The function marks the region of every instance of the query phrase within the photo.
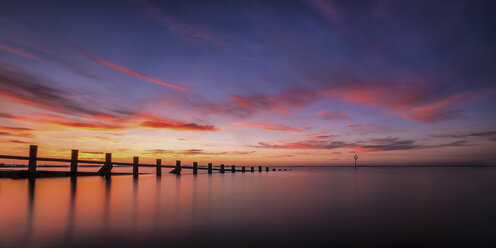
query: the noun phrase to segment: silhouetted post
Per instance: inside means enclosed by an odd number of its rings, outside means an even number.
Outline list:
[[[224,164],[221,164],[220,167],[220,173],[224,173],[225,171]]]
[[[74,150],[74,148],[71,152],[71,157],[70,174],[72,176],[77,176],[78,158],[78,150]]]
[[[98,170],[98,174],[100,175],[109,176],[111,175],[111,171],[113,166],[111,159],[112,155],[111,153],[106,153],[105,156],[105,162],[103,166]]]
[[[242,172],[244,173],[246,170],[245,166],[242,166]]]
[[[212,174],[212,163],[208,163],[208,174]]]
[[[30,145],[29,150],[29,158],[28,169],[28,173],[29,175],[33,175],[36,173],[37,161],[37,145]]]
[[[193,174],[197,174],[198,172],[198,163],[197,162],[193,162]]]
[[[260,173],[261,171],[262,173],[262,166],[260,166],[258,168]]]
[[[156,174],[157,176],[161,176],[162,172],[162,170],[161,159],[156,159]]]
[[[235,165],[232,165],[231,172],[234,173],[235,173]]]
[[[274,169],[273,167],[272,171],[276,171],[275,167]]]
[[[357,167],[357,163],[358,155],[356,155],[354,156],[355,162],[355,169]]]
[[[176,169],[175,167],[176,171],[176,175],[177,174],[179,175],[181,172],[181,162],[182,161],[178,160],[176,162]]]
[[[269,167],[266,167],[266,172],[269,172]]]
[[[254,167],[252,165],[251,170],[251,172],[254,172]]]
[[[139,157],[135,156],[134,158],[133,156],[133,176],[136,177],[139,175]]]

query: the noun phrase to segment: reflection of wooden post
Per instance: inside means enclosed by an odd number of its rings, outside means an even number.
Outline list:
[[[245,166],[242,166],[242,172],[244,173],[246,170]]]
[[[113,167],[112,161],[111,160],[112,154],[110,153],[106,153],[105,156],[105,162],[103,166],[98,170],[98,174],[100,175],[109,176],[111,175],[111,171]]]
[[[29,150],[29,157],[28,170],[28,174],[33,175],[36,173],[37,161],[37,145],[30,145]]]
[[[252,165],[251,170],[251,172],[254,172],[254,167]]]
[[[71,153],[71,157],[70,174],[72,176],[77,176],[78,158],[78,150],[72,150]]]
[[[261,171],[262,173],[262,166],[260,166],[258,168],[260,173]]]
[[[198,163],[197,162],[193,162],[193,174],[197,174],[198,172]]]
[[[133,156],[133,176],[136,177],[139,175],[139,157],[135,156],[134,158]]]
[[[266,171],[269,172],[269,167],[266,167]]]
[[[157,176],[161,176],[162,172],[162,170],[161,159],[156,159],[156,174]]]
[[[212,163],[208,163],[208,174],[212,174]]]
[[[235,171],[235,165],[232,165],[231,172],[234,173]]]
[[[224,173],[225,171],[224,164],[221,164],[220,167],[220,173]]]

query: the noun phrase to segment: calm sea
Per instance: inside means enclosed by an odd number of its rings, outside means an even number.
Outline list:
[[[196,176],[187,173],[177,176],[164,172],[163,176],[141,175],[137,180],[130,176],[113,176],[110,180],[100,177],[58,178],[38,179],[34,181],[22,180],[0,179],[0,247],[328,247],[332,245],[339,247],[496,247],[496,168],[359,168],[343,168],[300,168],[285,172],[206,174],[202,171]]]

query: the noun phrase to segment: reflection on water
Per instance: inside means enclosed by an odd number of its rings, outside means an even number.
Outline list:
[[[20,180],[0,179],[0,247],[77,247],[100,246],[112,247],[157,246],[216,246],[297,247],[322,245],[361,246],[454,246],[496,246],[496,215],[492,213],[496,206],[496,168],[358,168],[332,168],[328,169],[300,169],[289,172],[205,174],[178,176],[164,173],[160,178],[154,175],[99,177],[55,178]]]

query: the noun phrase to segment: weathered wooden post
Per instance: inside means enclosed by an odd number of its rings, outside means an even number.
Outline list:
[[[266,172],[269,172],[269,167],[266,167]]]
[[[246,170],[245,166],[242,166],[242,172],[244,173]]]
[[[220,173],[224,173],[225,171],[224,164],[221,164],[220,167]]]
[[[193,162],[193,174],[197,174],[198,172],[198,163],[197,162]]]
[[[99,169],[97,173],[100,175],[106,176],[110,176],[111,175],[111,171],[113,167],[113,165],[111,160],[112,154],[110,153],[106,153],[105,156],[105,162],[103,166]]]
[[[30,145],[29,150],[29,158],[28,169],[28,173],[30,176],[35,175],[36,171],[37,163],[37,145]]]
[[[71,159],[70,170],[70,174],[72,177],[77,176],[78,158],[78,150],[74,150],[74,148],[71,152]]]
[[[235,173],[235,165],[232,165],[231,172],[234,173]]]
[[[251,170],[251,172],[254,172],[254,167],[252,165]]]
[[[139,173],[139,157],[135,156],[134,158],[133,156],[133,177],[138,177]]]
[[[173,173],[179,175],[181,174],[181,162],[180,160],[176,160],[176,165],[175,169],[170,172],[171,173]]]
[[[161,176],[162,174],[162,170],[161,159],[156,159],[156,174],[157,176]]]
[[[258,168],[259,172],[262,172],[262,166],[259,166]]]
[[[212,174],[212,163],[208,163],[208,174]]]

